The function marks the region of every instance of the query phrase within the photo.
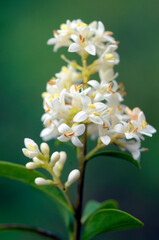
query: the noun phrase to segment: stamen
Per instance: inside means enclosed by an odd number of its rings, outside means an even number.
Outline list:
[[[105,34],[109,35],[107,36],[112,36],[114,33],[110,31],[105,31]]]
[[[107,90],[108,92],[114,94],[116,92],[112,90],[111,91],[112,83],[112,82],[108,85]]]
[[[65,138],[66,137],[70,137],[74,135],[76,133],[72,132],[68,134],[66,134],[64,133]]]
[[[100,116],[100,114],[96,112],[94,112],[92,113],[96,116]]]
[[[95,109],[95,108],[94,104],[88,104],[88,107]]]
[[[138,131],[138,127],[137,127],[131,132],[134,133]]]

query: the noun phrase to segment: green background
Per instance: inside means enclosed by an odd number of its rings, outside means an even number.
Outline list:
[[[40,119],[43,112],[41,94],[45,89],[46,83],[55,73],[60,71],[63,61],[59,58],[63,52],[72,58],[71,54],[67,54],[66,49],[61,49],[56,53],[52,53],[52,47],[47,46],[45,41],[52,36],[52,30],[57,28],[67,19],[73,20],[79,18],[88,23],[94,20],[102,20],[107,30],[114,31],[116,40],[120,41],[119,51],[121,62],[116,68],[119,73],[118,81],[122,81],[128,93],[124,102],[132,108],[138,106],[145,112],[148,122],[158,129],[159,125],[158,117],[159,106],[158,89],[159,85],[158,76],[159,33],[158,29],[159,17],[158,13],[159,5],[157,0],[136,0],[132,1],[124,0],[96,0],[65,1],[21,0],[0,0],[1,54],[0,65],[1,85],[0,89],[1,97],[1,122],[0,126],[1,142],[1,150],[0,155],[2,160],[17,163],[24,165],[28,160],[22,154],[23,141],[25,137],[33,138],[38,144],[42,141],[39,136],[42,126]],[[136,169],[133,165],[120,160],[110,159],[97,159],[89,163],[86,173],[86,181],[84,202],[90,199],[102,200],[114,198],[119,202],[120,209],[128,212],[145,222],[145,227],[139,230],[123,231],[100,236],[93,239],[101,240],[105,239],[118,240],[122,239],[137,240],[158,239],[159,233],[159,184],[158,133],[151,138],[146,139],[142,146],[151,149],[141,155],[141,170]],[[44,227],[66,236],[66,231],[55,207],[49,199],[25,185],[5,179],[0,179],[0,223],[25,223]],[[7,240],[32,240],[43,239],[33,235],[13,232],[9,233],[5,232],[0,233],[0,239]],[[65,148],[68,154],[68,162],[65,169],[64,180],[68,173],[76,164],[75,155],[70,148]],[[52,150],[64,149],[54,145],[54,141],[50,141]],[[75,186],[71,189],[75,190]]]

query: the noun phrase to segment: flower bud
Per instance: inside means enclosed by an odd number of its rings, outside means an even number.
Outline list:
[[[56,162],[60,159],[60,153],[58,152],[54,152],[51,156],[51,164],[54,166]]]
[[[59,161],[62,166],[64,166],[65,162],[66,162],[66,158],[67,158],[66,152],[62,151],[60,153],[60,157]]]
[[[70,184],[72,184],[79,179],[80,175],[80,171],[77,169],[75,169],[71,171],[68,177],[68,179],[66,183],[65,182],[65,187],[66,189],[72,185]]]
[[[33,160],[34,163],[43,164],[44,164],[43,161],[36,157],[34,157]]]
[[[24,143],[26,147],[27,148],[23,148],[22,151],[25,156],[31,158],[31,159],[36,156],[37,156],[37,157],[41,154],[37,145],[32,139],[26,138],[24,139]]]
[[[52,182],[51,180],[47,180],[41,177],[39,177],[35,179],[35,184],[39,185],[40,186],[50,185]]]
[[[56,176],[59,177],[60,177],[62,169],[63,169],[63,167],[58,160],[53,168],[53,171]]]
[[[47,143],[41,143],[40,147],[41,151],[44,155],[49,155],[50,149]]]
[[[39,167],[39,164],[37,163],[32,162],[28,162],[26,165],[26,168],[30,170],[33,170]]]

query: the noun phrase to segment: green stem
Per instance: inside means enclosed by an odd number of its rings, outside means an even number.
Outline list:
[[[43,236],[54,240],[61,240],[60,238],[55,235],[51,232],[40,228],[25,225],[17,224],[0,224],[0,231],[3,230],[19,230],[23,231],[32,232]]]

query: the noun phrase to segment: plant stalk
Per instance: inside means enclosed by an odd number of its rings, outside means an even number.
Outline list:
[[[87,140],[87,126],[84,134],[83,137],[83,146],[82,150],[80,147],[78,150],[78,158],[80,174],[80,178],[78,182],[77,192],[76,205],[75,209],[74,224],[74,233],[73,240],[80,240],[81,226],[82,207],[83,199],[84,181],[85,174],[85,170],[86,164],[85,160]]]

